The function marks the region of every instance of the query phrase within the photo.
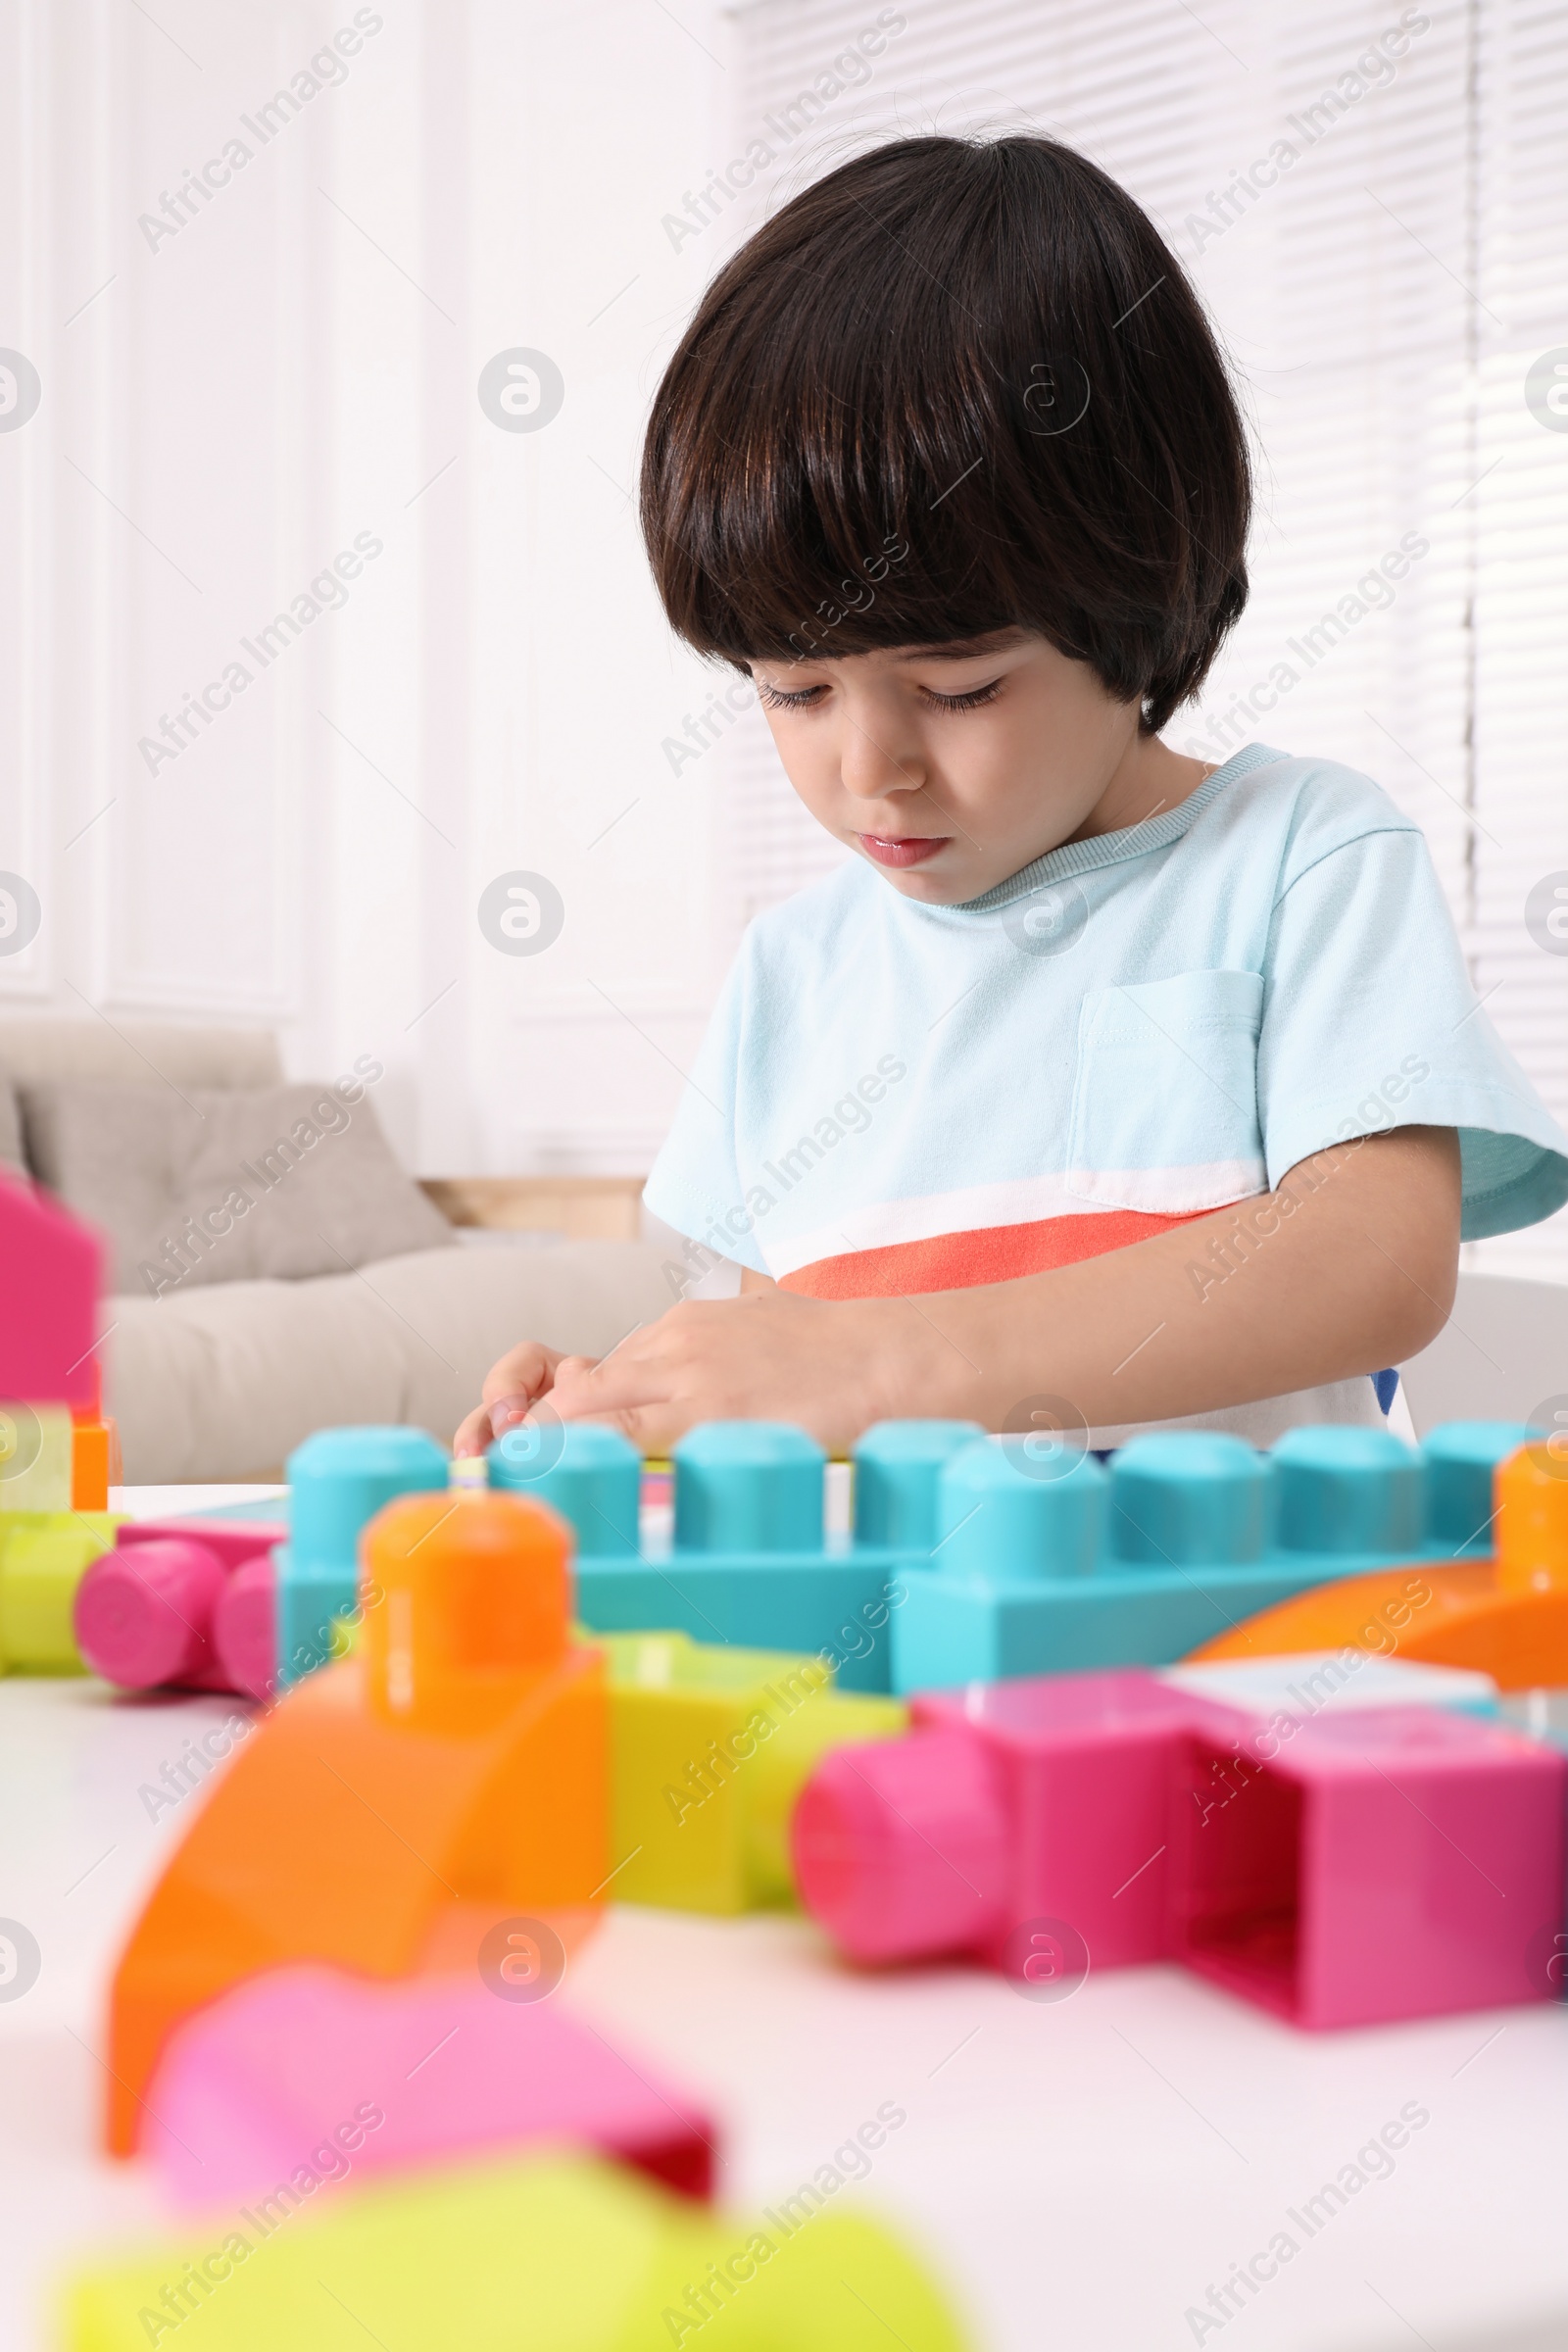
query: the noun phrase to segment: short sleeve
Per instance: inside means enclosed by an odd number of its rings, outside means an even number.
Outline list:
[[[1360,836],[1328,852],[1289,880],[1277,903],[1270,929],[1257,1065],[1258,1105],[1270,1187],[1298,1162],[1334,1142],[1411,1124],[1453,1127],[1460,1137],[1463,1186],[1462,1236],[1470,1241],[1527,1226],[1549,1216],[1568,1200],[1568,1143],[1479,1005],[1422,834],[1394,827]]]
[[[723,986],[669,1130],[644,1190],[644,1203],[652,1214],[719,1256],[760,1272],[767,1270],[754,1236],[755,1217],[748,1206],[736,1157],[737,1084],[749,957],[744,946]]]

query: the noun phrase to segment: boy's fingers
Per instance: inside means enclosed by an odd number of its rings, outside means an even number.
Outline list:
[[[536,1400],[531,1394],[511,1393],[488,1404],[487,1417],[491,1433],[496,1439],[524,1419]]]
[[[691,1425],[694,1417],[672,1400],[581,1417],[614,1428],[646,1457],[665,1455]]]
[[[555,1368],[563,1359],[554,1351],[534,1343],[527,1343],[513,1349],[493,1366],[482,1385],[481,1396],[486,1407],[519,1396],[523,1400],[523,1409],[549,1390]]]
[[[564,1419],[616,1419],[626,1411],[666,1402],[670,1386],[669,1373],[656,1362],[646,1363],[617,1354],[596,1365],[584,1363],[584,1368],[567,1374],[566,1364],[559,1367],[552,1399]]]
[[[493,1366],[481,1387],[482,1403],[464,1419],[454,1441],[454,1453],[460,1457],[482,1453],[495,1439],[521,1421],[551,1389],[555,1369],[564,1359],[555,1351],[536,1343],[524,1343],[512,1349]]]
[[[459,1428],[454,1441],[454,1455],[460,1458],[478,1454],[484,1451],[490,1441],[491,1433],[486,1409],[481,1406],[468,1414]]]

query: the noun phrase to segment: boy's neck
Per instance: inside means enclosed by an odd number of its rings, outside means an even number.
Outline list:
[[[1067,841],[1078,842],[1135,826],[1183,803],[1219,765],[1176,754],[1157,736],[1134,736],[1099,801]]]

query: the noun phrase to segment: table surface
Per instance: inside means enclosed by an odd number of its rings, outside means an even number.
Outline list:
[[[726,1922],[619,1906],[572,1963],[559,1997],[705,2094],[725,2126],[719,2196],[744,2211],[788,2195],[889,2100],[907,2111],[852,2195],[893,2220],[948,2281],[979,2352],[1152,2352],[1224,2339],[1238,2352],[1557,2352],[1568,2343],[1568,2008],[1521,2008],[1389,2029],[1307,2037],[1166,1967],[1090,1977],[1067,2000],[1040,2004],[984,1972],[953,1966],[874,1979],[841,1968],[809,1922],[772,1915]],[[116,1948],[203,1792],[151,1820],[138,1790],[235,1703],[218,1696],[118,1696],[99,1681],[0,1681],[0,1914],[27,1926],[43,1951],[40,1977],[23,1998],[0,2002],[0,2348],[52,2346],[51,2289],[72,2260],[162,2231],[172,2219],[149,2168],[98,2154],[105,1990]],[[1430,2116],[1402,2149],[1310,2236],[1295,2214],[1412,2103]],[[1297,2249],[1244,2308],[1215,2325],[1205,2297],[1285,2230]],[[244,1494],[244,1490],[133,1490],[119,1504],[143,1515]]]

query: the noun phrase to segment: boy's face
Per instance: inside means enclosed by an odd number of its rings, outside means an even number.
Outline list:
[[[1138,705],[1114,701],[1089,665],[1062,655],[1037,633],[1011,629],[947,646],[796,662],[760,658],[750,664],[782,762],[797,793],[823,827],[876,866],[902,895],[944,906],[971,901],[1072,837],[1102,832],[1148,816],[1162,786],[1167,804],[1186,797],[1201,770],[1138,731]]]

